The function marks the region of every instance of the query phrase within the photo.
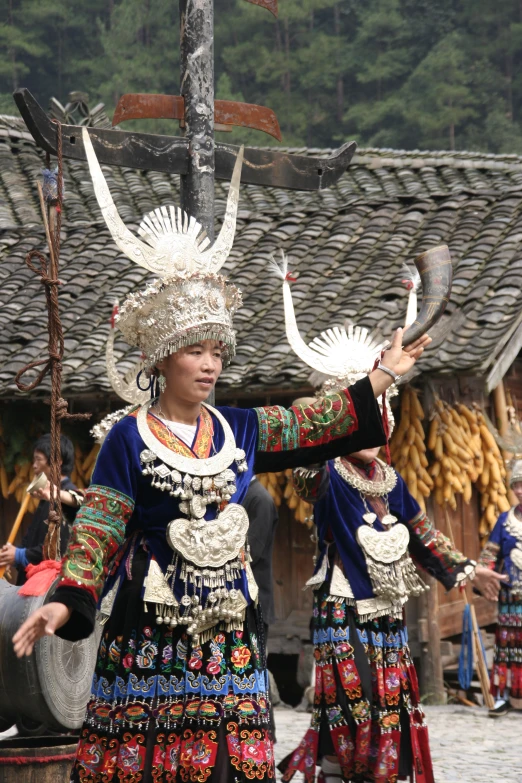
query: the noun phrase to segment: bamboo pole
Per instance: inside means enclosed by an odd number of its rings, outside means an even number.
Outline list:
[[[23,518],[26,512],[29,503],[32,498],[30,494],[26,494],[23,500],[16,518],[10,533],[7,543],[9,544],[13,544],[15,540]],[[4,577],[7,566],[2,566],[0,569],[0,579]]]

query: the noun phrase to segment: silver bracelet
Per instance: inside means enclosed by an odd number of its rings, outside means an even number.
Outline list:
[[[381,363],[379,362],[377,369],[382,371],[389,375],[393,380],[395,382],[401,377],[391,369],[385,366]]]

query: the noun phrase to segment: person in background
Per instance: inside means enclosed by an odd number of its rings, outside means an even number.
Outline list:
[[[269,627],[275,620],[272,561],[273,548],[278,517],[277,510],[273,500],[266,489],[255,476],[251,482],[243,503],[249,518],[248,540],[252,559],[251,564],[255,579],[259,589],[259,603],[261,607],[262,617],[265,628],[265,636],[267,635]]]
[[[249,520],[247,539],[250,547],[251,565],[255,580],[259,589],[258,602],[261,609],[261,617],[263,622],[265,655],[269,655],[266,646],[270,626],[275,619],[272,559],[276,528],[278,521],[278,513],[274,502],[269,493],[254,475],[251,481],[242,505],[247,512]],[[276,742],[276,727],[273,713],[271,684],[270,687],[270,710],[273,742]]]
[[[43,546],[48,528],[47,521],[49,512],[50,490],[50,460],[51,438],[49,433],[40,437],[34,445],[32,470],[35,476],[43,472],[48,478],[47,486],[32,493],[40,502],[35,512],[31,523],[23,539],[20,548],[8,543],[0,549],[0,566],[14,565],[18,570],[17,585],[25,583],[25,569],[28,564],[38,565],[43,559]],[[70,476],[74,466],[74,446],[67,436],[61,435],[61,475],[60,496],[62,504],[63,517],[60,534],[60,551],[61,557],[65,553],[71,530],[77,511],[83,500],[83,495],[71,481]]]
[[[496,628],[493,666],[491,674],[491,693],[496,699],[495,705],[489,712],[490,717],[501,717],[513,709],[522,710],[522,460],[518,460],[513,464],[510,482],[510,486],[518,501],[510,510],[500,515],[481,553],[479,560],[480,565],[500,573],[508,580],[506,584],[499,585],[495,590],[479,590],[487,600],[498,602],[498,623]]]

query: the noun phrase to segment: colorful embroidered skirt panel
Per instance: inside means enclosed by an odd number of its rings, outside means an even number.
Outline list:
[[[522,699],[522,596],[513,594],[511,590],[501,587],[498,609],[498,622],[495,637],[494,660],[491,676],[491,693],[496,697],[504,697],[508,692],[511,699]]]
[[[212,776],[222,782],[274,779],[272,731],[270,716],[267,673],[265,668],[263,628],[254,609],[250,608],[242,631],[216,630],[211,639],[200,646],[192,647],[184,626],[173,628],[156,624],[154,614],[145,611],[141,596],[144,567],[137,555],[133,568],[133,580],[124,582],[102,636],[93,683],[93,688],[71,777],[73,783],[137,783],[162,782],[204,783]]]
[[[311,726],[298,747],[280,766],[284,781],[289,781],[298,770],[304,773],[306,783],[314,783],[317,765],[323,755],[337,755],[344,781],[382,783],[393,783],[407,775],[419,783],[430,783],[434,781],[426,727],[420,703],[417,679],[407,643],[406,629],[401,621],[385,617],[359,624],[353,609],[344,600],[330,601],[325,593],[314,596],[315,696]]]

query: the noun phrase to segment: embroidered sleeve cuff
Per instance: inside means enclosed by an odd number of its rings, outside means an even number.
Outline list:
[[[259,427],[258,450],[263,451],[284,451],[321,444],[336,438],[348,435],[357,428],[357,419],[351,397],[347,389],[341,392],[330,394],[317,400],[313,406],[297,405],[287,409],[280,406],[272,406],[255,409],[258,417]]]
[[[500,546],[494,542],[488,541],[484,547],[479,557],[478,564],[491,570],[495,570],[498,561],[500,550]]]
[[[304,406],[285,409],[277,406],[255,409],[258,419],[258,439],[255,466],[256,473],[277,471],[320,463],[361,449],[384,445],[386,441],[380,411],[367,375],[348,389],[326,396],[311,407]]]
[[[78,587],[62,585],[58,587],[52,597],[52,600],[62,603],[72,610],[71,617],[65,625],[56,632],[56,635],[66,640],[74,642],[88,637],[94,630],[96,614],[96,604],[90,593]]]
[[[66,554],[62,563],[60,586],[81,588],[89,592],[93,600],[97,602],[108,570],[108,566],[124,539],[126,525],[133,511],[134,503],[129,497],[111,488],[93,485],[86,494],[85,500],[76,517]]]

